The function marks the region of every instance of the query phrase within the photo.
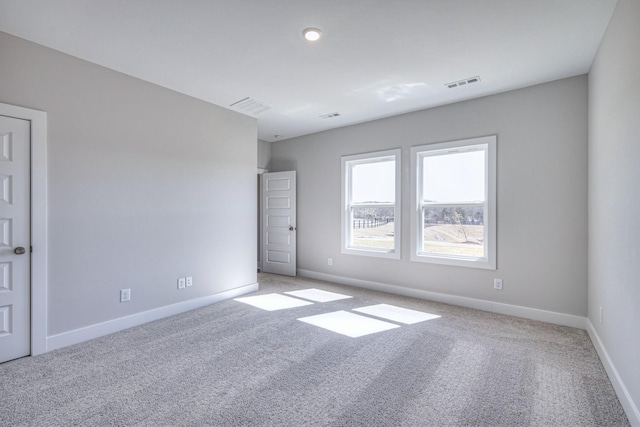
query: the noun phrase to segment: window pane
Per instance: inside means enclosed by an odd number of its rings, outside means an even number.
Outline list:
[[[394,249],[394,207],[376,208],[358,207],[352,209],[351,222],[351,247],[382,249]]]
[[[484,257],[484,207],[446,207],[430,208],[423,208],[423,251],[440,255],[449,255],[475,257]]]
[[[395,203],[395,160],[386,160],[378,162],[359,164],[353,165],[351,174],[352,184],[352,203]]]
[[[481,202],[485,200],[485,150],[458,152],[423,157],[423,201],[445,203],[467,201],[477,201]]]

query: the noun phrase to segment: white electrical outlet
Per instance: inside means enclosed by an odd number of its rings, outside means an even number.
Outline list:
[[[599,310],[599,322],[602,323],[603,323],[603,309],[600,305]]]
[[[122,289],[120,292],[120,302],[126,302],[130,301],[131,295],[131,290],[129,289]]]
[[[332,258],[328,258],[328,265],[331,266],[332,266]]]
[[[189,287],[193,286],[193,279],[190,275],[189,277],[186,277],[186,286]]]
[[[502,290],[503,288],[503,280],[501,279],[496,279],[498,278],[494,279],[494,289],[497,290]]]
[[[184,289],[186,286],[186,278],[183,277],[178,279],[178,289]]]

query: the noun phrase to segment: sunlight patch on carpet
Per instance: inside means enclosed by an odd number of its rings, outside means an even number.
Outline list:
[[[314,303],[274,293],[272,294],[267,294],[247,297],[237,298],[233,300],[248,304],[267,311],[273,311],[292,308],[309,305]]]
[[[317,302],[327,302],[345,299],[352,298],[351,296],[343,294],[331,292],[318,289],[313,288],[309,289],[285,292],[285,294],[291,295],[297,297]]]
[[[366,335],[393,329],[400,326],[379,320],[369,318],[342,310],[334,312],[306,317],[297,319],[303,322],[316,326],[344,335],[354,338]]]
[[[406,324],[412,324],[441,317],[441,316],[395,306],[387,304],[380,304],[354,309],[355,311],[393,321]]]

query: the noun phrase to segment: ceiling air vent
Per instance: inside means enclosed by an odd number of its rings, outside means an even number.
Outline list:
[[[340,113],[334,112],[333,113],[325,114],[318,117],[325,119],[341,116],[340,115]]]
[[[445,86],[451,89],[469,84],[471,84],[479,82],[480,80],[479,76],[474,76],[476,77],[473,77],[445,84]]]
[[[254,99],[249,97],[247,97],[236,102],[231,104],[230,106],[237,110],[251,114],[256,115],[261,113],[271,108],[270,106],[263,102]]]

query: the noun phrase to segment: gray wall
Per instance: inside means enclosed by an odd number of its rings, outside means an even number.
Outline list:
[[[587,315],[587,76],[579,76],[533,87],[279,142],[272,143],[271,169],[275,171],[295,169],[298,173],[298,269],[510,304],[581,316]],[[410,146],[486,135],[498,134],[498,220],[497,271],[409,262],[410,195],[409,174]],[[392,260],[340,254],[340,157],[344,155],[402,147],[402,205],[403,209],[402,260]],[[493,290],[493,281],[495,277],[505,279],[503,292]],[[333,266],[327,266],[327,257],[333,258]]]
[[[258,160],[258,168],[265,169],[269,169],[271,157],[271,143],[267,141],[257,140],[257,144],[258,154],[257,152]]]
[[[640,91],[638,84],[640,73],[640,2],[636,0],[620,0],[606,32],[589,75],[589,285],[589,319],[601,340],[638,410],[640,403],[640,253],[639,246],[640,228]],[[603,307],[603,323],[599,319],[599,308]]]
[[[209,295],[256,282],[256,201],[257,125],[254,119],[159,87],[0,32],[0,102],[42,110],[48,113],[49,254],[48,333],[52,335],[177,302]],[[177,291],[176,279],[192,275],[194,287]],[[132,288],[132,302],[119,303],[120,288]]]
[[[257,146],[258,168],[268,171],[271,159],[271,143],[267,141],[257,140]],[[262,257],[260,239],[261,241],[261,223],[260,210],[261,196],[259,193],[260,181],[260,177],[258,177],[257,185],[258,189],[257,204],[258,202],[257,221],[258,232],[257,243],[257,256],[258,264],[261,268]]]

